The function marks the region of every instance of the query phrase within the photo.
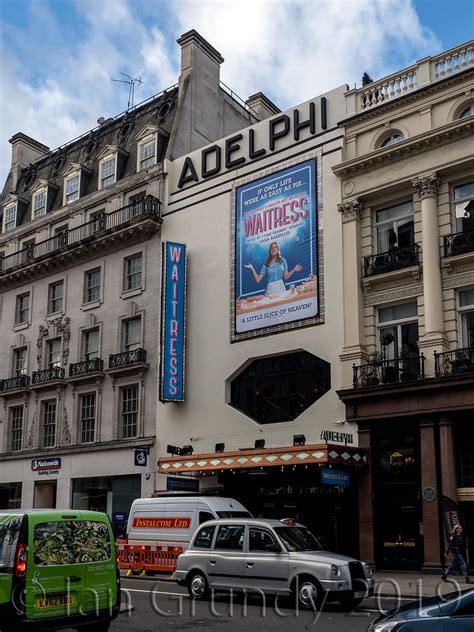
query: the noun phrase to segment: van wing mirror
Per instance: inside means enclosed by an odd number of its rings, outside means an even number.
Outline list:
[[[281,548],[278,544],[274,543],[272,543],[266,545],[265,549],[267,552],[280,553],[282,549]]]

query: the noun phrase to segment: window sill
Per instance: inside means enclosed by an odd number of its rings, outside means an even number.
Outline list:
[[[382,274],[362,278],[362,286],[368,291],[372,291],[373,288],[379,285],[389,282],[408,280],[414,283],[419,282],[421,277],[421,267],[418,263],[418,265],[408,267],[397,270],[386,272]]]
[[[31,322],[27,321],[29,322],[22,323],[18,323],[13,326],[13,331],[19,331],[23,330],[27,328],[31,325]]]
[[[93,301],[88,303],[84,303],[81,307],[82,312],[83,311],[86,311],[97,308],[98,306],[99,308],[102,303],[102,300],[96,300],[98,301]]]
[[[58,317],[64,315],[64,310],[57,310],[59,311],[52,312],[48,312],[46,315],[47,318],[56,317]]]
[[[144,292],[145,287],[139,287],[141,288],[136,288],[132,290],[126,290],[122,291],[121,296],[123,299],[131,297],[136,296]]]

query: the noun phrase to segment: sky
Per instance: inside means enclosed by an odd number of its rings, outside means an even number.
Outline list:
[[[10,137],[20,131],[54,149],[95,127],[99,117],[115,116],[127,109],[128,85],[110,79],[123,79],[122,72],[143,81],[135,90],[135,104],[177,83],[180,69],[180,49],[175,40],[187,31],[194,28],[221,53],[225,60],[221,68],[221,80],[244,100],[257,92],[262,92],[283,110],[340,85],[359,86],[364,71],[375,80],[405,67],[426,56],[436,54],[472,38],[474,30],[474,0],[238,0],[0,0],[0,191],[6,178],[11,160]]]

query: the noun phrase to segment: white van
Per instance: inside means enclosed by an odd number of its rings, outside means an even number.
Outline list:
[[[203,496],[180,496],[176,495],[153,498],[146,498],[136,499],[132,504],[129,516],[127,532],[128,536],[127,540],[129,545],[162,545],[164,548],[178,546],[186,550],[197,528],[204,522],[218,518],[252,518],[251,513],[239,502],[230,498]]]

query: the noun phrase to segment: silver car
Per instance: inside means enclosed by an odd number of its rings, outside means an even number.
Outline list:
[[[294,596],[296,605],[305,608],[319,607],[324,601],[339,601],[346,609],[351,610],[373,593],[374,580],[369,566],[352,558],[323,550],[316,537],[303,525],[292,520],[230,519],[209,521],[201,525],[196,533],[189,548],[178,557],[175,577],[178,584],[187,587],[192,598],[203,599],[209,596],[211,590],[229,590]]]

